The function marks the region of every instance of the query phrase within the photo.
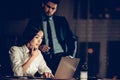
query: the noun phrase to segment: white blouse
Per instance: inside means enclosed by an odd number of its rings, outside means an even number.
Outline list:
[[[12,46],[9,51],[10,57],[12,63],[13,73],[14,71],[14,76],[34,76],[34,75],[37,71],[41,74],[45,73],[43,72],[48,72],[53,73],[51,71],[46,64],[46,63],[42,55],[40,49],[39,52],[40,53],[38,57],[36,57],[32,63],[30,65],[26,71],[25,75],[24,73],[23,75],[22,66],[25,62],[26,64],[26,62],[30,57],[29,50],[26,46],[25,44],[24,46],[20,47],[16,46]]]

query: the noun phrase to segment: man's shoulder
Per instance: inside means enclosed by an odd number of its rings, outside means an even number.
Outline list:
[[[53,18],[61,19],[65,19],[65,16],[63,16],[53,15]]]

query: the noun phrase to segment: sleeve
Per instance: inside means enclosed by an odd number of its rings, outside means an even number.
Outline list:
[[[14,76],[23,76],[22,65],[20,57],[20,53],[19,55],[20,52],[18,47],[14,46],[12,47],[11,47],[9,51],[9,55],[11,60],[12,65],[12,69],[14,73]]]
[[[51,69],[48,67],[40,51],[40,60],[41,58],[40,62],[41,60],[39,67],[38,66],[38,71],[40,74],[44,74],[42,73],[47,72],[52,73]]]
[[[65,55],[64,53],[65,56],[69,55],[74,56],[76,54],[77,48],[77,37],[75,36],[70,28],[69,24],[65,17],[63,17],[63,20],[62,20],[64,24],[63,30],[64,32],[64,39],[65,37],[64,41],[65,39],[65,43],[67,46],[67,51]]]

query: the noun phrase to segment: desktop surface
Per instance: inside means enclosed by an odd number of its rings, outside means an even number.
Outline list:
[[[93,78],[81,79],[77,79],[73,78],[69,79],[59,79],[47,78],[33,77],[28,77],[24,76],[26,77],[18,76],[20,77],[16,76],[11,77],[13,76],[2,76],[4,77],[0,77],[0,80],[112,80],[114,79],[107,78]],[[115,79],[116,80],[120,80],[120,79]]]

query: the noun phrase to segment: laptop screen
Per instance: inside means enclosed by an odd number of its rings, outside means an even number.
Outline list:
[[[58,67],[55,74],[55,79],[69,79],[73,78],[74,72],[75,72],[77,67],[80,60],[79,58],[72,58],[68,56],[66,57],[62,57]]]

